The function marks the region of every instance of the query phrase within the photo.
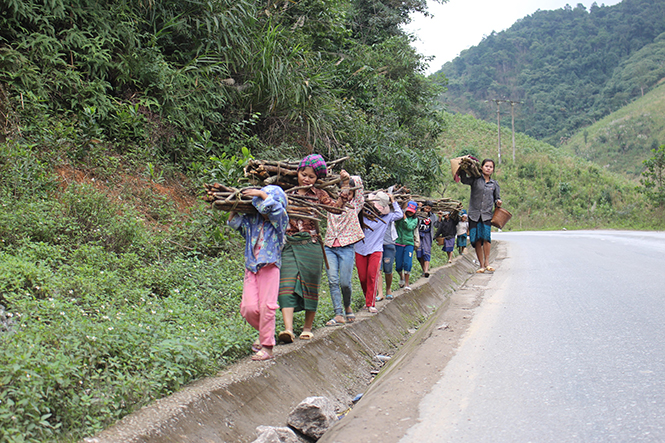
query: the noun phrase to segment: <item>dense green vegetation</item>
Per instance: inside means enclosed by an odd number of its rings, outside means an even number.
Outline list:
[[[1,0],[0,9],[0,90],[3,97],[3,125],[20,131],[21,139],[46,147],[69,142],[74,134],[88,140],[69,149],[71,160],[83,159],[96,141],[113,143],[121,153],[136,144],[182,169],[198,169],[211,156],[233,155],[245,144],[257,157],[298,157],[315,150],[330,158],[352,153],[353,161],[346,167],[365,176],[370,184],[382,185],[408,179],[421,189],[430,189],[439,164],[428,154],[440,129],[433,101],[442,89],[423,75],[425,59],[410,46],[411,40],[398,26],[409,20],[409,12],[426,10],[426,0],[412,0],[398,3],[375,0],[330,0],[268,1],[263,4],[249,0],[117,2]],[[58,119],[60,126],[52,139],[44,139],[41,129]]]
[[[623,175],[610,172],[589,161],[567,155],[550,145],[522,134],[516,133],[516,162],[512,161],[511,131],[502,129],[502,164],[497,164],[495,177],[499,182],[505,209],[513,213],[513,217],[507,226],[506,230],[539,229],[618,228],[623,229],[665,229],[665,221],[662,208],[649,206],[637,188],[637,183],[629,180]],[[447,130],[441,135],[442,151],[446,159],[469,154],[479,158],[497,158],[497,125],[462,114],[445,114]],[[441,176],[446,195],[468,203],[469,192],[468,187],[454,182],[449,171]]]
[[[665,144],[652,150],[654,156],[644,161],[645,169],[640,180],[642,186],[640,190],[653,205],[665,208]]]
[[[442,97],[452,111],[469,113],[488,121],[496,121],[496,104],[484,102],[493,99],[505,99],[524,102],[515,108],[519,115],[516,124],[517,130],[557,146],[578,130],[600,119],[655,86],[664,74],[662,63],[663,38],[658,36],[665,31],[665,4],[659,0],[624,0],[619,4],[609,7],[593,5],[588,12],[582,4],[553,11],[539,11],[520,20],[507,30],[489,35],[477,45],[461,53],[459,57],[443,66],[442,71],[449,79],[448,92]],[[509,106],[504,105],[502,110],[507,111]]]

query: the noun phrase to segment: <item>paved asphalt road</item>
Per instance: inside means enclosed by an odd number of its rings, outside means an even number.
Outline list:
[[[507,256],[493,277],[493,288],[488,290],[454,356],[431,391],[420,402],[418,423],[411,426],[401,440],[405,443],[442,442],[665,442],[665,233],[621,231],[563,231],[492,234],[494,238],[508,244]]]

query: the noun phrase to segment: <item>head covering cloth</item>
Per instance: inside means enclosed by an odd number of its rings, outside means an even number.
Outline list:
[[[308,167],[312,168],[317,178],[321,178],[327,176],[327,165],[325,161],[321,155],[317,154],[310,154],[302,159],[299,165],[298,170]]]
[[[391,208],[390,203],[390,199],[389,195],[382,191],[380,191],[371,194],[367,197],[367,201],[370,201],[374,206],[382,215],[386,215],[390,212]]]

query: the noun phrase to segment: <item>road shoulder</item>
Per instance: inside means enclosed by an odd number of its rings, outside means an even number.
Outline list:
[[[418,422],[420,401],[443,375],[446,365],[454,355],[464,335],[471,324],[475,309],[482,303],[486,290],[492,287],[493,273],[475,274],[451,295],[448,303],[440,308],[428,319],[391,360],[372,383],[357,405],[341,420],[318,441],[322,443],[360,443],[380,441],[384,443],[398,442],[406,433],[409,428]],[[503,260],[507,258],[507,247],[505,243],[497,242],[495,247],[496,253],[493,263],[497,274],[501,272]]]

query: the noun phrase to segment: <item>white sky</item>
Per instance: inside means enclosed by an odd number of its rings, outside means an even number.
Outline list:
[[[454,59],[463,50],[480,43],[483,37],[494,31],[499,32],[508,28],[519,19],[531,14],[538,10],[553,10],[563,8],[567,3],[574,7],[581,2],[588,10],[595,0],[449,0],[444,5],[428,0],[428,10],[434,17],[428,18],[419,13],[414,14],[412,23],[404,28],[420,38],[414,44],[417,50],[424,55],[436,57],[431,61],[427,74],[435,73],[443,64]],[[611,6],[620,3],[621,0],[596,0],[597,5]]]

